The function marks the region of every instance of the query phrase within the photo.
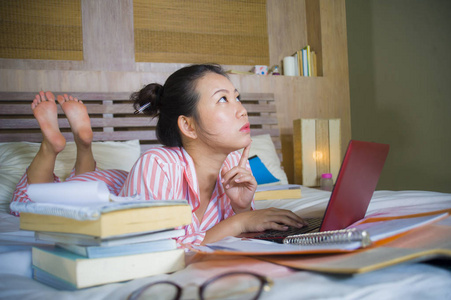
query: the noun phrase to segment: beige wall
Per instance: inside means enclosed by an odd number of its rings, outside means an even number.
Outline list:
[[[451,192],[451,116],[451,17],[451,1],[441,0],[367,0],[346,0],[347,16],[348,48],[351,102],[352,137],[356,139],[371,140],[390,144],[391,148],[388,160],[377,189],[391,189],[396,190],[407,189]]]

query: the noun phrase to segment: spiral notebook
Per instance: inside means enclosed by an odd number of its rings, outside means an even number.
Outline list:
[[[296,235],[292,235],[287,237],[283,239],[283,244],[294,244],[304,246],[308,246],[322,244],[335,244],[350,243],[357,242],[361,248],[371,245],[371,241],[370,234],[365,230],[359,230],[355,228],[347,229],[320,232],[308,233]]]
[[[291,235],[301,234],[315,232],[320,232],[344,229],[364,217],[383,168],[389,149],[389,145],[377,143],[351,140],[348,146],[334,187],[326,209],[322,218],[310,219],[305,220],[310,224],[301,228],[291,228],[287,231],[281,231],[271,230],[256,234],[246,234],[245,237],[267,240],[279,243],[283,243],[284,238]]]

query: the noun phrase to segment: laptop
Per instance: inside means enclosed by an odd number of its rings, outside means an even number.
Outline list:
[[[389,145],[377,143],[351,140],[349,144],[327,206],[324,214],[322,218],[303,218],[310,224],[301,228],[291,228],[287,231],[268,230],[251,236],[246,234],[246,237],[250,237],[256,239],[262,239],[282,243],[284,238],[290,235],[343,229],[364,217],[377,184],[389,151]]]

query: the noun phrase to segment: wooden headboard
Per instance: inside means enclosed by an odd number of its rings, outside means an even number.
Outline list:
[[[155,132],[156,121],[142,114],[134,115],[134,110],[129,99],[131,92],[116,92],[112,93],[98,92],[89,92],[85,93],[75,92],[67,93],[83,101],[87,107],[94,133],[94,141],[121,141],[139,139],[142,151],[159,144]],[[41,142],[42,138],[38,124],[33,115],[30,105],[36,94],[29,92],[0,92],[0,142],[16,142],[20,141]],[[278,125],[274,95],[270,93],[242,93],[241,100],[248,112],[252,135],[270,134],[282,161],[280,134]],[[67,141],[73,140],[69,124],[59,105],[59,126]]]

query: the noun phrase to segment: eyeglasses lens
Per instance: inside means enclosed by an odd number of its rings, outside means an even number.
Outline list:
[[[262,285],[260,279],[250,274],[232,274],[225,276],[221,277],[211,282],[204,288],[203,295],[204,300],[222,299],[245,300],[256,299],[256,298],[260,292]]]

